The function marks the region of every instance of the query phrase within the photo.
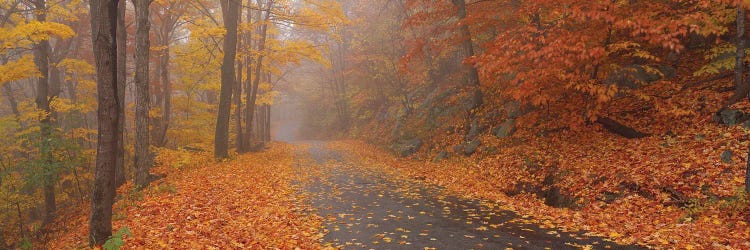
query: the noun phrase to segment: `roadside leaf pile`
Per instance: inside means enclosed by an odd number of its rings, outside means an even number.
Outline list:
[[[228,162],[213,163],[209,153],[192,153],[163,150],[157,158],[159,166],[153,172],[170,174],[164,178],[156,181],[143,191],[134,191],[131,182],[121,188],[122,198],[115,204],[114,229],[128,228],[132,235],[124,238],[126,249],[165,249],[169,248],[184,249],[266,249],[270,248],[291,249],[298,247],[305,249],[319,249],[321,218],[308,213],[303,201],[292,187],[294,157],[292,145],[274,144],[264,152],[241,155]],[[53,231],[45,248],[54,249],[83,248],[87,246],[87,207],[68,210],[54,226]]]
[[[563,133],[546,138],[520,137],[515,140],[525,140],[522,144],[506,141],[493,143],[502,144],[494,154],[471,158],[456,157],[437,163],[426,160],[397,158],[374,146],[357,141],[341,141],[332,144],[335,149],[348,152],[350,156],[434,184],[446,187],[450,192],[497,202],[505,208],[533,216],[542,224],[548,220],[569,230],[587,230],[623,243],[639,243],[659,247],[695,248],[728,247],[741,249],[750,247],[750,228],[748,224],[748,200],[741,191],[742,182],[740,178],[744,161],[736,160],[734,165],[722,163],[715,151],[700,147],[707,142],[695,142],[693,138],[679,137],[671,139],[681,147],[658,146],[664,143],[662,138],[650,138],[639,141],[619,140],[603,141],[573,133]],[[704,139],[720,145],[735,140],[742,132],[738,129],[730,129],[716,136]]]

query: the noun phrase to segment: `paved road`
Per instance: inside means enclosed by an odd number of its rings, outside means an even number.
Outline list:
[[[314,161],[300,164],[301,170],[310,172],[313,177],[304,185],[318,214],[325,218],[326,235],[325,240],[329,244],[346,249],[553,249],[576,249],[588,247],[596,249],[640,249],[632,246],[622,246],[597,238],[568,233],[553,229],[544,229],[528,222],[522,217],[512,212],[493,209],[477,200],[469,200],[441,194],[439,188],[425,185],[415,181],[397,178],[371,168],[363,168],[352,162],[345,162],[339,153],[330,151],[321,143],[312,143],[309,153]]]

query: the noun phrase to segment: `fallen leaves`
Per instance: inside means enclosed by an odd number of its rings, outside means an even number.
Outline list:
[[[128,196],[116,203],[115,213],[120,213],[124,218],[114,221],[114,228],[128,227],[134,236],[125,238],[125,248],[161,249],[166,248],[191,249],[216,248],[221,249],[266,249],[270,248],[291,249],[299,248],[308,249],[322,248],[319,242],[323,235],[318,232],[322,219],[309,213],[302,197],[292,188],[294,157],[292,146],[285,144],[273,144],[268,151],[238,156],[235,160],[219,163],[207,164],[211,161],[195,161],[199,156],[191,154],[193,167],[180,163],[180,157],[167,154],[161,160],[167,159],[158,170],[168,173],[167,177],[151,185],[140,194]],[[84,209],[75,215],[77,219],[65,218],[69,227],[50,239],[47,248],[56,249],[85,247],[87,234],[86,213]],[[133,186],[126,186],[125,191]]]
[[[330,147],[347,153],[348,157],[375,164],[390,172],[409,175],[411,179],[422,175],[425,182],[443,186],[451,193],[497,202],[496,206],[533,216],[528,222],[542,225],[546,228],[562,227],[569,231],[586,230],[625,244],[644,244],[662,247],[697,248],[720,247],[747,248],[750,244],[750,228],[747,224],[747,201],[736,194],[742,183],[740,169],[722,164],[715,151],[702,148],[707,142],[694,140],[691,136],[676,137],[673,143],[681,143],[681,147],[665,147],[660,138],[647,138],[636,141],[613,138],[603,141],[601,135],[593,136],[589,132],[554,134],[546,138],[520,136],[525,143],[497,147],[498,154],[477,158],[453,158],[439,163],[394,157],[374,146],[356,141],[341,141],[332,143]],[[507,195],[525,183],[542,183],[549,172],[560,174],[556,184],[564,193],[571,194],[578,200],[577,208],[554,208],[546,205],[540,196],[527,192],[515,193],[512,197]],[[715,127],[707,126],[704,140],[727,143],[708,135],[736,138],[743,133],[738,129],[724,129],[723,134]],[[675,197],[667,186],[672,186],[693,203],[680,207],[674,205]],[[606,201],[600,197],[609,192],[616,198]],[[706,199],[705,190],[710,190],[715,200]],[[547,155],[534,155],[543,151]],[[494,229],[500,225],[487,225]],[[559,157],[552,160],[544,157]]]

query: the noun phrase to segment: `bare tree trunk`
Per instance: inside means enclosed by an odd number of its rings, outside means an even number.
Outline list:
[[[43,171],[43,188],[45,208],[44,224],[48,224],[54,219],[56,212],[55,189],[54,185],[56,168],[55,170],[53,166],[52,145],[50,144],[52,127],[50,116],[49,91],[49,62],[50,46],[48,41],[42,41],[34,45],[34,62],[41,75],[37,80],[36,105],[38,109],[48,112],[40,119],[40,142],[39,146],[41,157],[44,163],[42,167]],[[34,6],[36,9],[36,17],[37,21],[46,22],[46,0],[34,0]]]
[[[136,43],[135,54],[136,68],[135,83],[136,91],[135,132],[135,153],[134,157],[135,171],[135,183],[136,187],[146,187],[150,181],[150,175],[149,171],[152,165],[152,153],[149,147],[149,109],[150,105],[149,82],[149,72],[150,42],[149,33],[150,29],[149,12],[149,6],[152,0],[133,0],[136,14]]]
[[[236,139],[235,143],[237,153],[241,153],[244,152],[244,148],[242,122],[242,91],[243,65],[242,58],[238,58],[236,63],[237,63],[236,73],[237,75],[234,86],[235,87],[234,94],[235,111],[236,131]],[[238,36],[237,41],[237,45],[238,49],[242,49],[242,41],[241,36]],[[242,19],[239,16],[238,19]]]
[[[737,30],[736,53],[735,81],[736,90],[739,90],[744,83],[743,75],[744,73],[745,43],[745,9],[741,6],[737,6],[737,14],[736,25]]]
[[[154,106],[154,108],[158,108],[159,112],[163,112],[163,94],[164,92],[163,87],[160,82],[156,81],[154,84],[150,83],[149,84],[152,88],[151,94],[154,96],[154,100],[150,104]],[[161,117],[155,118],[150,120],[151,124],[150,137],[150,144],[156,146],[160,145],[157,139],[160,131],[162,118]],[[159,62],[155,64],[154,73],[155,79],[159,79],[163,67],[161,63],[161,58],[158,52],[155,56]],[[164,43],[159,40],[161,40],[160,36],[155,36],[157,39],[157,44]]]
[[[159,107],[161,114],[160,118],[152,120],[152,133],[151,135],[152,145],[162,147],[166,145],[166,134],[169,127],[171,112],[171,85],[169,73],[170,53],[170,47],[171,35],[175,28],[175,23],[179,16],[173,16],[172,9],[174,6],[170,4],[164,10],[162,21],[158,31],[157,42],[165,48],[157,55],[158,61],[155,72],[157,78],[160,82],[160,88],[155,92],[156,98],[155,106]]]
[[[265,127],[264,131],[265,133],[264,141],[266,142],[270,142],[271,140],[271,125],[270,127],[271,119],[271,106],[269,105],[265,105],[265,123],[264,121]]]
[[[268,22],[270,19],[271,11],[274,4],[274,0],[269,0],[266,5],[266,14],[263,20],[263,24],[260,29],[260,39],[258,42],[258,48],[257,48],[260,53],[255,63],[255,78],[252,85],[252,90],[250,94],[250,98],[247,100],[248,110],[250,111],[246,121],[246,125],[248,126],[247,131],[252,131],[250,124],[252,124],[254,117],[252,111],[256,109],[256,103],[258,92],[258,87],[260,83],[261,76],[262,64],[264,58],[264,54],[267,36]],[[258,13],[258,20],[260,20],[261,15],[261,11],[259,8]],[[260,0],[257,2],[260,3]]]
[[[229,157],[228,150],[229,124],[231,108],[232,94],[232,88],[234,87],[235,73],[235,66],[234,64],[236,55],[237,35],[238,18],[240,9],[240,5],[239,0],[220,0],[226,34],[223,42],[224,56],[221,68],[221,83],[219,105],[215,134],[215,150],[214,154],[215,158],[220,159]]]
[[[98,127],[98,138],[96,162],[89,226],[89,237],[91,246],[99,246],[105,242],[112,232],[112,207],[115,195],[114,177],[116,164],[118,139],[116,135],[119,125],[117,71],[117,47],[116,40],[118,0],[90,0],[90,9],[93,50],[97,75],[98,109],[97,113]]]
[[[334,74],[336,95],[336,102],[339,107],[339,125],[341,130],[344,131],[348,129],[349,125],[349,120],[348,103],[346,91],[346,80],[345,76],[346,66],[345,58],[346,52],[346,47],[345,40],[341,40],[343,41],[337,43],[338,48],[338,52],[336,56],[336,60],[338,61],[338,68]],[[340,35],[341,37],[345,37],[346,35],[345,31],[341,30]]]
[[[162,117],[156,140],[158,146],[162,147],[166,145],[166,134],[169,127],[170,120],[171,116],[171,83],[169,79],[169,63],[170,55],[169,38],[169,34],[165,35],[166,39],[165,48],[161,57],[160,62],[162,66],[160,77],[162,83],[163,89],[163,95]]]
[[[265,136],[263,141],[267,143],[271,141],[271,128],[270,124],[271,118],[271,108],[270,104],[266,104],[265,107],[266,112],[265,110],[264,128],[265,126],[264,133]],[[269,71],[267,74],[267,82],[272,82],[272,72]]]
[[[245,92],[246,97],[245,112],[245,125],[246,123],[243,142],[243,151],[248,151],[250,147],[251,136],[252,132],[253,106],[255,102],[254,96],[257,91],[257,87],[252,86],[252,56],[245,56],[246,64],[246,69]],[[246,22],[249,24],[252,23],[252,8],[248,7],[252,5],[252,0],[247,0]],[[245,47],[248,51],[252,49],[252,36],[253,30],[247,31]]]
[[[737,91],[733,98],[737,97],[742,98],[746,97],[748,95],[747,91],[748,87],[744,78],[744,70],[745,66],[744,62],[745,56],[745,30],[746,10],[741,4],[737,8],[737,15],[736,22],[737,28],[736,55],[735,80],[735,84]],[[746,164],[745,187],[746,192],[750,193],[750,158],[747,158],[748,160]],[[750,147],[746,156],[750,157]],[[734,104],[732,103],[728,105]]]
[[[748,160],[746,164],[746,168],[745,183],[745,191],[746,193],[750,193],[750,160]],[[750,156],[750,148],[748,150],[748,154],[746,155]]]
[[[126,74],[126,64],[127,60],[126,49],[126,44],[127,34],[125,26],[125,20],[126,0],[120,0],[118,5],[117,22],[117,66],[118,102],[119,109],[118,112],[120,117],[124,118],[119,120],[119,125],[116,136],[118,139],[117,149],[118,153],[116,162],[115,179],[115,186],[118,187],[125,183],[126,179],[125,158],[124,139],[125,121],[124,117],[125,111],[125,106],[124,102],[125,96]]]

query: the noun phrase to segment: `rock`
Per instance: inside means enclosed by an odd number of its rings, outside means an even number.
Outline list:
[[[750,120],[746,120],[748,121],[743,122],[742,126],[744,127],[742,128],[749,129],[750,129]]]
[[[664,64],[661,64],[656,66],[656,67],[662,74],[661,79],[672,79],[676,77],[677,75],[677,69],[669,65]]]
[[[498,148],[494,146],[487,146],[489,147],[484,147],[482,151],[486,154],[496,154],[498,152]]]
[[[469,156],[475,153],[478,148],[481,144],[482,143],[478,140],[473,140],[475,141],[472,141],[464,143],[463,150],[464,148],[464,154],[467,156]]]
[[[457,145],[453,146],[453,151],[454,153],[458,153],[463,152],[464,148],[464,146],[462,143],[461,145]]]
[[[621,68],[612,70],[609,74],[606,82],[610,84],[615,84],[619,87],[629,89],[636,89],[646,84],[666,78],[673,78],[676,74],[676,70],[672,67],[668,65],[645,66],[637,64],[632,64],[634,65],[625,66]]]
[[[479,129],[478,120],[477,118],[474,118],[471,124],[468,132],[466,136],[466,140],[474,140],[479,133]]]
[[[450,153],[446,151],[440,151],[434,159],[433,162],[439,162],[444,160],[450,157]]]
[[[515,119],[508,119],[495,128],[494,133],[495,136],[499,138],[504,138],[512,135],[515,131]]]
[[[478,107],[482,104],[482,96],[480,91],[469,91],[469,92],[462,102],[466,110],[472,110]]]
[[[729,164],[733,162],[732,161],[733,153],[731,151],[727,150],[726,150],[721,153],[721,160],[725,163]]]
[[[724,110],[719,114],[720,118],[720,122],[723,124],[730,125],[734,125],[738,123],[743,117],[745,115],[741,111],[733,109],[728,109],[730,110]]]
[[[551,175],[547,175],[542,184],[545,187],[541,193],[541,195],[544,199],[544,203],[549,206],[557,208],[572,208],[576,206],[576,201],[574,197],[562,193],[560,188],[554,184],[557,182],[555,176]]]
[[[399,156],[404,157],[406,157],[411,155],[417,152],[421,147],[423,143],[424,142],[420,139],[413,139],[397,145],[394,147],[397,149]]]
[[[695,140],[700,141],[705,141],[705,136],[701,134],[696,134],[694,137]]]
[[[517,101],[508,101],[510,102],[506,102],[503,106],[503,109],[507,112],[507,116],[510,118],[515,118],[519,116],[521,110],[520,105]]]
[[[598,199],[608,204],[610,204],[619,199],[623,197],[622,193],[617,192],[613,192],[605,191],[601,193],[601,197]]]

